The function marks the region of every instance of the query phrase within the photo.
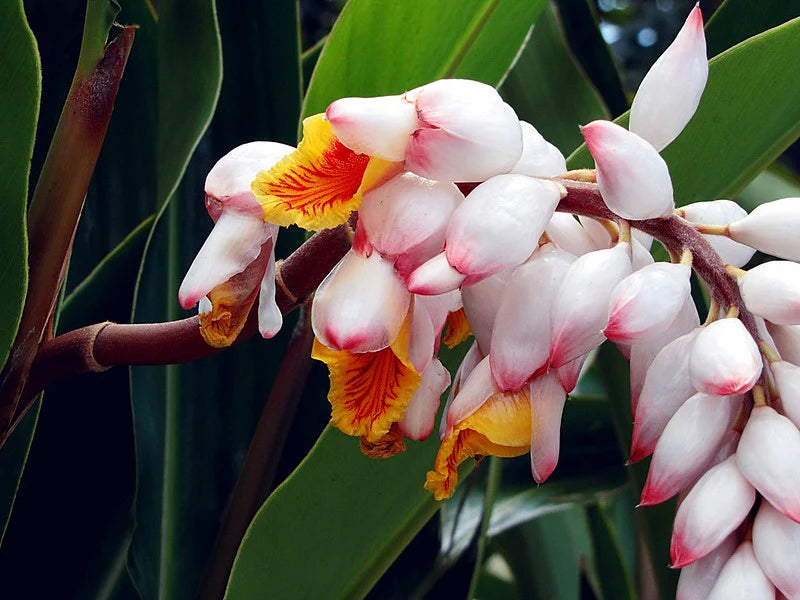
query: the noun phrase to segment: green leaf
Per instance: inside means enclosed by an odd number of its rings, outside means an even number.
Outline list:
[[[741,192],[735,200],[749,212],[762,203],[788,197],[800,197],[800,177],[793,171],[776,163],[761,173],[745,188]]]
[[[636,598],[636,594],[633,576],[626,562],[619,534],[606,509],[600,502],[586,506],[586,512],[590,530],[596,569],[599,575],[599,584],[603,593],[603,597],[609,600],[623,600]]]
[[[0,21],[3,25],[3,34],[0,40],[0,53],[5,65],[2,85],[0,89],[0,184],[4,190],[0,213],[0,254],[3,258],[0,270],[0,288],[3,292],[0,302],[0,369],[5,362],[21,316],[27,283],[27,240],[25,227],[26,209],[28,198],[28,178],[38,115],[41,86],[41,71],[36,42],[25,18],[21,0],[8,0],[0,5]]]
[[[662,152],[672,175],[676,203],[680,205],[734,195],[768,165],[800,135],[800,105],[795,101],[800,95],[800,62],[794,59],[800,54],[800,18],[748,39],[710,60],[708,83],[696,114],[679,137]],[[571,155],[568,162],[571,168],[591,166],[591,159],[584,145]],[[627,114],[616,121],[627,125]]]
[[[148,322],[187,317],[178,307],[177,292],[180,282],[212,226],[203,205],[205,176],[216,160],[236,146],[259,138],[294,143],[301,97],[297,1],[220,3],[219,21],[224,65],[220,61],[220,43],[213,1],[197,0],[189,3],[158,3],[158,24],[150,23],[151,36],[157,41],[158,87],[156,110],[159,166],[157,194],[160,203],[168,202],[156,222],[143,264],[136,296],[135,320]],[[137,526],[131,547],[130,566],[137,588],[146,598],[195,598],[211,554],[228,497],[235,484],[246,450],[292,330],[290,318],[279,336],[267,342],[256,338],[218,355],[191,364],[130,370],[137,450],[138,483],[135,510]],[[281,232],[277,254],[285,255],[299,242],[296,231]]]
[[[712,57],[748,38],[800,16],[800,4],[783,0],[763,0],[759,2],[753,2],[749,0],[725,0],[708,21],[706,29],[707,47],[708,56]]]
[[[548,3],[537,21],[529,41],[500,90],[503,96],[515,109],[520,118],[533,124],[544,137],[565,153],[576,147],[582,139],[577,125],[609,116],[601,98],[569,50],[562,27],[553,8]]]
[[[479,0],[463,3],[446,0],[406,0],[402,2],[372,2],[368,0],[353,0],[346,5],[333,28],[319,58],[303,107],[303,116],[322,112],[332,100],[348,96],[370,96],[396,94],[440,78],[455,77],[469,78],[495,85],[500,82],[513,62],[533,22],[544,5],[544,0],[517,1],[511,0]]]
[[[304,51],[301,56],[303,79],[303,90],[306,92],[318,60],[324,46],[327,41],[327,36],[320,40],[310,48]]]

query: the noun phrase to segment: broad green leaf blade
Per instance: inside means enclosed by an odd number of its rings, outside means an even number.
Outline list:
[[[788,197],[800,197],[800,176],[791,170],[776,163],[761,173],[745,188],[741,192],[735,200],[749,212],[762,203]]]
[[[696,114],[679,137],[662,152],[670,168],[677,205],[735,195],[800,135],[800,105],[796,100],[800,95],[800,63],[795,59],[800,53],[800,18],[752,37],[710,60],[708,83]],[[591,159],[585,146],[581,146],[567,161],[571,168],[592,166]],[[616,121],[627,125],[627,114]]]
[[[303,79],[303,92],[307,91],[310,82],[318,60],[324,46],[327,41],[327,36],[326,36],[311,47],[303,52],[301,56]]]
[[[0,211],[0,254],[3,258],[0,268],[0,287],[3,291],[0,301],[0,369],[5,362],[19,323],[27,284],[27,243],[25,219],[28,196],[28,178],[39,109],[39,101],[41,90],[41,71],[36,42],[25,18],[21,0],[9,0],[0,5],[0,20],[3,24],[3,34],[0,38],[0,54],[4,60],[3,84],[0,88],[0,184],[4,190]]]
[[[712,57],[737,44],[757,34],[800,16],[800,3],[781,0],[762,0],[758,2],[753,2],[749,0],[725,0],[708,21],[706,31],[708,56]]]
[[[300,109],[301,85],[296,1],[225,3],[219,15],[224,65],[219,60],[220,44],[212,0],[196,0],[189,9],[178,3],[159,4],[158,25],[153,24],[158,51],[158,157],[174,152],[181,156],[160,165],[158,200],[167,204],[155,226],[143,265],[136,298],[136,321],[159,321],[189,316],[178,308],[177,292],[181,279],[213,226],[204,207],[203,183],[209,170],[217,159],[237,145],[257,139],[270,139],[293,143]],[[290,318],[279,336],[268,342],[257,338],[218,355],[196,363],[160,368],[136,368],[131,371],[137,450],[138,489],[136,503],[136,529],[131,550],[131,564],[137,586],[146,598],[195,598],[211,554],[223,512],[292,329]],[[299,242],[296,232],[286,231],[279,237],[278,256],[284,256]],[[192,13],[193,24],[187,23],[187,11]],[[192,82],[201,80],[206,84],[198,88]],[[181,142],[167,140],[172,136],[182,137]],[[221,70],[226,75],[219,90]]]
[[[585,508],[591,535],[591,539],[596,569],[599,575],[598,580],[605,599],[612,600],[633,600],[637,597],[632,573],[626,563],[621,539],[610,516],[602,503],[590,504]]]
[[[578,126],[595,119],[608,118],[609,114],[600,97],[570,51],[557,15],[548,3],[537,21],[528,43],[501,88],[501,94],[515,109],[520,118],[533,124],[542,135],[565,154],[582,142]]]
[[[369,0],[353,0],[346,5],[335,25],[322,51],[308,89],[303,108],[303,116],[322,112],[332,100],[348,96],[373,96],[400,93],[439,78],[458,77],[474,79],[495,85],[500,82],[517,55],[533,22],[544,5],[544,0],[519,1],[511,0],[477,0],[465,3],[446,0],[408,0],[401,2],[373,2]]]
[[[3,292],[0,298],[0,369],[4,365],[19,325],[27,283],[27,243],[25,219],[28,196],[28,178],[39,109],[41,86],[41,71],[36,42],[26,20],[21,0],[10,0],[0,5],[0,21],[3,25],[3,34],[0,38],[0,56],[4,56],[3,84],[0,88],[0,183],[4,191],[0,206],[0,254],[3,258],[0,267],[0,288]],[[0,543],[4,535],[35,428],[38,408],[34,408],[0,453],[0,471],[3,475],[0,485]]]

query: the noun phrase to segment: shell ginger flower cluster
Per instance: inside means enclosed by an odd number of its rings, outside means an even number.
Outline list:
[[[439,80],[395,96],[341,99],[303,122],[303,139],[296,148],[270,142],[254,142],[235,149],[216,163],[206,182],[206,206],[215,224],[178,292],[182,307],[200,306],[202,335],[211,346],[229,346],[256,305],[261,335],[271,338],[282,325],[274,291],[281,282],[273,250],[280,225],[316,230],[354,223],[351,249],[318,287],[312,304],[313,357],[329,366],[331,422],[345,434],[358,437],[364,455],[383,459],[405,449],[406,440],[423,440],[433,433],[442,395],[450,388],[439,427],[441,446],[424,484],[439,500],[454,494],[460,464],[469,457],[530,455],[533,480],[544,483],[558,464],[561,413],[590,353],[608,339],[629,358],[634,421],[631,462],[652,456],[642,505],[680,498],[671,544],[672,566],[682,568],[679,598],[775,598],[776,589],[788,598],[800,598],[800,270],[800,198],[788,198],[762,205],[749,214],[728,199],[699,202],[676,209],[668,166],[658,153],[678,136],[698,108],[708,73],[702,18],[696,6],[673,43],[648,72],[633,102],[628,129],[601,119],[581,128],[596,169],[569,173],[563,156],[486,84],[465,80]],[[712,301],[708,319],[701,325],[689,291],[692,271],[706,283]],[[453,346],[474,338],[458,370],[451,375],[438,359],[441,344]],[[654,238],[667,249],[672,261],[655,263],[649,249]],[[744,270],[757,250],[778,259]]]

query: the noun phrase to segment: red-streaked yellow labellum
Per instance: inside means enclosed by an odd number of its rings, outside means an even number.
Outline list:
[[[456,425],[451,432],[443,440],[436,458],[434,470],[427,473],[425,488],[433,493],[437,501],[452,497],[458,481],[458,466],[466,459],[473,456],[492,455],[502,457],[515,457],[526,453],[530,450],[531,414],[529,395],[529,387],[525,386],[519,392],[496,392],[473,414]]]
[[[392,426],[389,432],[376,441],[369,441],[365,435],[360,438],[360,448],[362,453],[369,458],[379,459],[383,458],[387,458],[406,450],[403,433],[402,435],[397,424],[395,422]]]
[[[359,208],[364,191],[384,182],[401,170],[402,163],[391,163],[354,152],[342,144],[333,133],[330,124],[321,113],[303,120],[303,138],[296,151],[287,156],[269,170],[260,172],[253,181],[252,190],[262,207],[264,220],[281,226],[298,225],[306,229],[313,230],[334,227],[346,221],[351,213]]]
[[[393,345],[374,353],[354,353],[332,350],[315,339],[312,351],[312,357],[327,364],[330,372],[330,389],[328,398],[332,406],[331,422],[345,434],[362,437],[362,447],[389,446],[397,448],[396,444],[386,437],[393,425],[401,420],[413,395],[420,383],[421,375],[415,371],[407,356],[410,327],[407,320]],[[369,456],[388,455],[384,452],[364,452]]]
[[[442,340],[445,345],[451,349],[465,341],[472,333],[470,327],[464,308],[463,307],[458,310],[449,313],[446,319],[444,335]]]

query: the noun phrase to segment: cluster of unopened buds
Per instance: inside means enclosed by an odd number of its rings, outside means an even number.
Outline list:
[[[282,325],[275,299],[276,274],[274,248],[279,225],[319,229],[345,224],[358,211],[351,249],[318,287],[310,314],[315,337],[313,356],[329,366],[332,423],[346,434],[360,437],[362,452],[371,457],[388,457],[406,448],[404,439],[421,440],[430,436],[443,393],[451,386],[439,429],[441,448],[424,485],[440,500],[454,494],[459,464],[473,455],[517,456],[530,452],[533,479],[543,483],[557,466],[562,409],[590,353],[608,339],[629,357],[634,420],[631,461],[653,455],[641,504],[655,504],[680,495],[671,548],[672,566],[682,568],[679,598],[774,598],[776,588],[789,599],[800,596],[800,264],[800,199],[790,198],[761,205],[750,214],[724,199],[675,208],[669,170],[658,152],[676,138],[698,107],[708,73],[702,18],[696,7],[674,42],[647,74],[634,100],[628,128],[598,120],[581,128],[597,169],[567,173],[565,158],[488,85],[468,80],[439,80],[396,96],[340,99],[304,122],[304,137],[297,148],[259,141],[236,148],[215,165],[206,181],[206,205],[215,225],[180,287],[179,300],[186,309],[199,302],[202,335],[210,345],[226,346],[236,338],[257,299],[260,333],[270,338]],[[475,338],[453,379],[438,358],[440,342],[452,347],[471,335]],[[689,288],[693,269],[706,282],[712,301],[708,319],[701,325]],[[649,249],[654,237],[668,249],[672,262],[654,262]],[[780,259],[743,271],[756,249]]]

